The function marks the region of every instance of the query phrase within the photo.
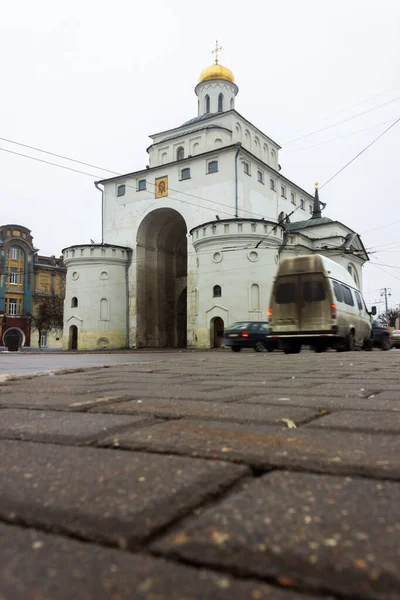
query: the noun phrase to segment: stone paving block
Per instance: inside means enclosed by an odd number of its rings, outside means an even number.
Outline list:
[[[0,598],[7,600],[25,600],[29,599],[52,600],[154,600],[309,600],[317,597],[279,589],[254,580],[240,580],[229,575],[180,565],[164,559],[138,554],[131,554],[91,544],[86,544],[56,535],[51,535],[30,529],[22,529],[12,526],[0,525],[0,540],[2,559],[0,563]]]
[[[80,537],[100,541],[106,541],[124,547],[131,547],[171,521],[185,514],[194,507],[216,495],[248,473],[248,468],[219,461],[194,460],[180,457],[141,453],[132,453],[82,447],[75,447],[27,442],[0,441],[0,518],[31,526],[72,533]]]
[[[320,472],[359,475],[400,479],[400,437],[390,435],[347,432],[319,429],[288,429],[287,433],[265,425],[245,425],[223,422],[200,421],[181,419],[122,433],[104,440],[100,445],[111,446],[136,450],[148,450],[161,453],[168,452],[188,456],[210,457],[248,464],[258,469],[269,469],[276,467]]]
[[[234,493],[216,506],[207,510],[197,518],[193,518],[153,545],[156,551],[182,558],[193,563],[216,567],[233,568],[239,563],[243,573],[252,576],[272,578],[278,582],[340,594],[344,597],[393,600],[400,598],[400,484],[305,474],[275,472],[248,485],[240,492]]]
[[[92,442],[130,426],[148,425],[152,420],[143,416],[109,415],[82,413],[72,413],[18,409],[1,409],[0,414],[0,439],[15,439],[48,442],[53,442],[65,444],[83,444]]]
[[[183,417],[227,421],[233,421],[243,423],[260,423],[275,424],[287,427],[281,418],[288,418],[299,424],[304,423],[321,415],[316,411],[305,408],[289,407],[290,408],[270,405],[247,405],[236,403],[217,403],[158,399],[149,399],[137,400],[111,404],[93,409],[93,412],[128,414],[148,414],[156,417],[173,418],[179,418]]]
[[[74,410],[76,411],[85,410],[90,406],[95,406],[101,403],[115,402],[120,399],[131,398],[124,393],[119,393],[112,391],[108,394],[94,390],[88,393],[77,393],[73,392],[69,393],[57,393],[56,391],[48,393],[44,391],[36,392],[31,390],[31,392],[20,392],[19,388],[13,393],[0,395],[0,408],[10,408],[19,407],[27,409],[47,409],[64,411],[69,410]]]
[[[400,409],[389,411],[343,411],[330,414],[323,417],[307,425],[307,427],[311,427],[327,429],[334,429],[356,431],[388,433],[400,433]]]
[[[380,394],[374,395],[368,398],[360,397],[335,397],[321,396],[315,395],[313,391],[307,396],[288,391],[285,395],[284,390],[280,390],[274,394],[269,393],[264,395],[253,396],[249,398],[241,400],[241,403],[250,404],[269,404],[305,407],[321,410],[325,409],[329,411],[346,410],[351,410],[362,411],[366,410],[381,411],[400,410],[400,396],[397,400],[391,399],[382,399]]]

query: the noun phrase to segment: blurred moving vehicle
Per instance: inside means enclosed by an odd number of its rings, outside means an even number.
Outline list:
[[[395,348],[400,348],[400,330],[395,330],[390,333],[391,342],[391,346]]]
[[[267,321],[240,321],[233,324],[226,329],[224,333],[224,346],[231,347],[231,351],[238,352],[243,348],[252,348],[258,352],[272,351],[278,348],[278,344],[277,340],[271,340],[269,336],[271,329]]]
[[[376,319],[371,322],[372,334],[371,332],[374,347],[380,348],[385,351],[390,350],[392,346],[390,332],[387,327],[381,325]]]
[[[284,259],[280,264],[272,290],[270,305],[268,312],[269,323],[272,328],[272,338],[279,340],[281,349],[287,354],[300,352],[302,345],[309,345],[319,353],[331,346],[339,351],[349,351],[357,347],[368,350],[372,349],[370,317],[360,291],[356,288],[354,279],[344,267],[322,255],[315,254]]]

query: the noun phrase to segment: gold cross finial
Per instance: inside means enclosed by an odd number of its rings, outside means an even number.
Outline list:
[[[218,45],[218,40],[216,40],[215,48],[212,52],[212,54],[215,54],[215,64],[218,65],[219,55],[219,51],[222,50],[222,47]]]

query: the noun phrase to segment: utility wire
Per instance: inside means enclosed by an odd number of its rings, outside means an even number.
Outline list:
[[[320,187],[321,190],[325,186],[351,164],[368,149],[391,129],[400,121],[400,117],[395,121],[370,143],[353,158],[331,177],[322,185]]]
[[[399,100],[400,100],[400,96],[397,97],[379,105],[366,110],[344,119],[335,123],[313,131],[309,133],[284,143],[283,146],[286,146],[290,144],[312,136],[316,134],[335,127],[342,124],[350,121],[357,117],[362,116]]]

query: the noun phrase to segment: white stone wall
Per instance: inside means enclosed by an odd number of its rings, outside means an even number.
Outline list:
[[[239,219],[225,222],[219,222],[196,228],[192,233],[193,243],[196,253],[196,283],[189,292],[192,306],[191,320],[195,327],[193,333],[193,345],[200,348],[207,348],[215,344],[212,338],[213,320],[219,317],[223,320],[225,328],[239,320],[266,320],[270,293],[279,260],[278,249],[281,242],[283,233],[280,227],[273,229],[273,223],[254,221],[244,221]],[[215,296],[215,286],[221,287],[221,296]],[[261,239],[263,243],[257,248],[255,247]]]
[[[66,295],[64,305],[64,317],[63,350],[71,349],[71,326],[76,326],[78,330],[78,349],[83,350],[108,348],[112,349],[123,348],[127,347],[127,292],[126,269],[129,259],[129,251],[125,248],[101,245],[71,246],[63,251],[64,264],[67,268],[66,287]]]

